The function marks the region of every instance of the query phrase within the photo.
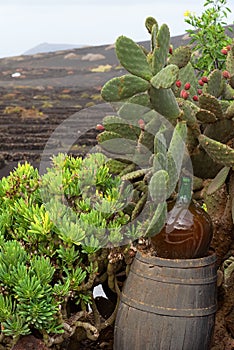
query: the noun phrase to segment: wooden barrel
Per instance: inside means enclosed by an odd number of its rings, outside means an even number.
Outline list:
[[[114,350],[209,350],[215,321],[215,313],[217,308],[216,289],[217,272],[216,267],[216,257],[213,252],[208,257],[193,259],[166,259],[144,255],[138,252],[131,267],[129,275],[124,286],[115,324],[114,341]]]

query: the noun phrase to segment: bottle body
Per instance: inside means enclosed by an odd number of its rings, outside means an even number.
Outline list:
[[[172,259],[190,259],[203,257],[207,255],[212,237],[212,225],[211,220],[207,213],[198,205],[192,202],[191,202],[187,209],[181,209],[179,215],[174,223],[173,230],[172,228],[168,229],[172,216],[174,216],[173,211],[174,206],[168,213],[167,223],[158,235],[151,237],[151,244],[156,253],[157,256]]]
[[[191,198],[192,191],[191,190],[192,185],[190,177],[182,177],[180,188],[177,200],[168,205],[168,211],[167,220],[165,225],[159,234],[151,237],[151,245],[157,256],[170,259],[190,259],[203,257],[207,255],[212,237],[212,223],[208,214],[197,204],[192,201]]]

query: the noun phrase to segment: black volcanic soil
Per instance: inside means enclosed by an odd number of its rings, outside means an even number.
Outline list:
[[[96,124],[100,123],[108,108],[100,96],[100,91],[105,82],[111,78],[126,73],[124,69],[120,67],[115,52],[114,45],[104,45],[95,47],[87,47],[56,52],[22,56],[0,59],[0,178],[8,174],[18,163],[27,160],[38,168],[44,148],[53,132],[59,127],[59,137],[52,139],[51,153],[68,151],[78,155],[82,155],[90,150],[96,143],[97,132],[95,128]],[[187,36],[172,37],[172,43],[175,47],[181,44],[186,44],[188,40]],[[62,142],[63,138],[69,138],[68,132],[72,132],[73,145],[69,147]],[[74,129],[68,127],[70,118],[75,125]],[[149,42],[141,42],[142,45],[149,49]],[[100,108],[96,109],[97,104],[103,104]],[[78,134],[76,141],[74,133]],[[63,125],[63,121],[69,121]]]
[[[96,124],[101,122],[105,112],[105,105],[97,110],[95,106],[104,103],[99,92],[104,83],[112,77],[123,74],[123,70],[119,67],[113,46],[100,47],[92,47],[66,51],[59,51],[55,53],[40,54],[31,56],[23,56],[1,59],[0,63],[0,178],[8,173],[18,162],[27,160],[34,165],[38,166],[45,146],[53,132],[59,127],[59,136],[57,140],[53,138],[51,147],[52,151],[69,151],[73,153],[82,155],[96,144]],[[70,137],[68,132],[72,132],[74,144],[69,146],[62,144],[61,139]],[[77,132],[77,140],[73,134]],[[71,122],[76,125],[71,127]],[[14,77],[16,72],[18,76]]]

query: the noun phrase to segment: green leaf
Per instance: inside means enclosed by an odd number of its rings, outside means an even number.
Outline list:
[[[21,335],[26,335],[31,333],[29,326],[26,321],[24,317],[20,317],[22,316],[16,314],[12,314],[6,321],[2,323],[2,325],[3,333],[7,336],[12,336],[15,338],[16,338]]]

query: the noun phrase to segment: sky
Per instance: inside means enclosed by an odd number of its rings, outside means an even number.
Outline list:
[[[203,5],[205,0],[88,0],[0,0],[0,57],[14,56],[19,55],[43,42],[54,43],[61,43],[83,45],[97,45],[110,44],[114,43],[118,36],[125,35],[136,41],[149,40],[149,35],[144,25],[145,19],[149,16],[154,16],[160,25],[166,23],[169,27],[171,36],[183,34],[190,26],[184,22],[184,12],[188,10],[200,15],[204,9]],[[232,12],[230,17],[229,23],[233,23],[234,17],[234,5],[230,5],[234,0],[230,0],[226,2]]]

